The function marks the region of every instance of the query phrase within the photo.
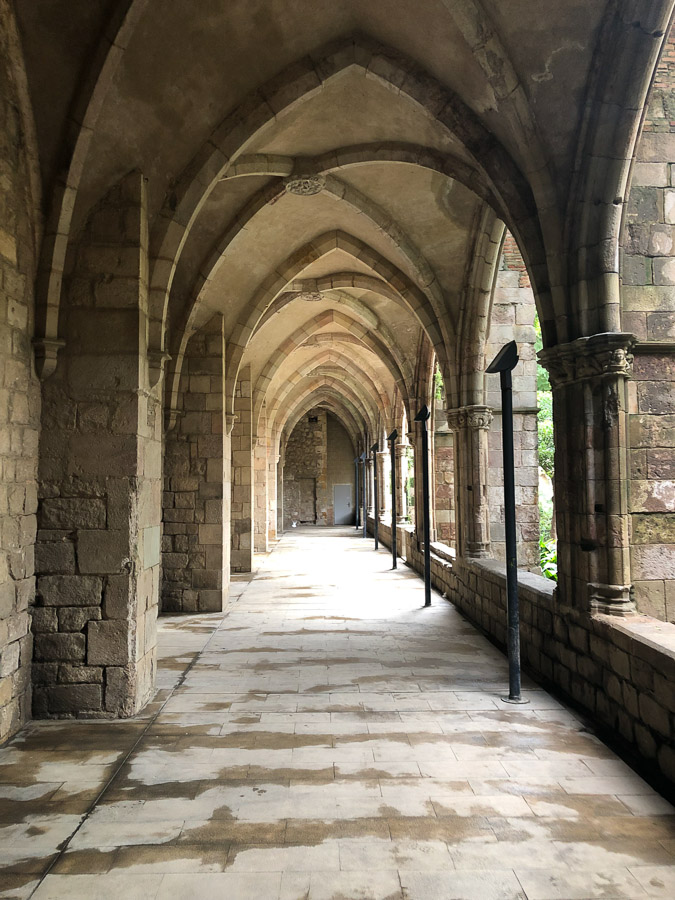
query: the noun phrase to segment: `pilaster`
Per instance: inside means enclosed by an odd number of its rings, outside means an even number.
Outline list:
[[[487,437],[493,416],[491,408],[481,405],[471,405],[447,411],[448,425],[455,435],[455,480],[457,548],[460,555],[470,558],[484,558],[490,556],[490,532],[488,498],[488,442]]]
[[[573,606],[620,616],[634,613],[630,565],[628,491],[629,484],[626,385],[632,371],[634,338],[632,334],[612,332],[585,337],[539,352],[540,360],[549,372],[554,397],[555,485],[560,599]]]

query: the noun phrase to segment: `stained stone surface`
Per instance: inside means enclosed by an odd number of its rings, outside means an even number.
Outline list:
[[[226,897],[296,900],[474,898],[478,900],[673,897],[675,890],[675,809],[602,743],[574,713],[526,679],[527,707],[506,706],[501,700],[508,673],[504,657],[439,596],[424,610],[422,582],[409,569],[389,570],[390,557],[347,529],[297,529],[257,562],[255,576],[235,576],[227,613],[162,619],[159,638],[159,691],[143,713],[128,721],[35,722],[0,752],[0,897],[79,900]]]

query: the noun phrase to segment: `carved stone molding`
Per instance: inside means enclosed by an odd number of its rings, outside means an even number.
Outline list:
[[[449,410],[447,410],[447,419],[449,428],[454,431],[458,431],[465,428],[489,430],[491,424],[493,420],[493,412],[490,407],[479,405],[472,405]]]
[[[54,373],[56,368],[58,355],[58,351],[65,346],[65,341],[59,339],[39,338],[33,340],[33,347],[36,373],[40,380],[44,380]]]
[[[556,388],[564,385],[608,376],[621,377],[631,377],[633,361],[633,350],[637,341],[633,334],[627,333],[610,332],[579,338],[571,342],[539,351],[538,356],[541,363],[548,371],[552,387]]]
[[[302,196],[311,196],[319,193],[325,188],[326,180],[324,176],[317,174],[296,174],[285,179],[284,183],[286,192],[289,193]]]
[[[306,302],[320,302],[323,298],[322,294],[318,291],[305,290],[297,294],[297,299]]]

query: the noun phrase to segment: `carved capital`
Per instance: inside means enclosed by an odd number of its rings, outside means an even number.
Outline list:
[[[565,385],[609,376],[614,377],[631,377],[633,362],[633,349],[636,343],[635,335],[627,333],[610,332],[580,338],[568,343],[545,349],[538,353],[539,360],[548,371],[552,387],[557,388]]]
[[[473,405],[449,410],[447,412],[447,419],[449,428],[454,431],[458,431],[464,429],[478,429],[489,430],[491,424],[493,419],[493,413],[490,407],[479,405]]]
[[[168,352],[151,350],[147,353],[148,359],[148,369],[150,386],[155,387],[159,382],[163,374],[165,364],[172,358]]]
[[[40,380],[44,380],[54,373],[56,368],[58,355],[58,351],[65,346],[65,340],[46,338],[37,338],[33,340],[33,347],[36,373]]]

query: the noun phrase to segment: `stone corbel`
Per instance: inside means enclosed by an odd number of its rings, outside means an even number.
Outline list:
[[[172,431],[176,426],[179,417],[184,415],[184,411],[176,408],[167,407],[165,410],[164,417],[165,431],[168,432]]]
[[[232,434],[233,428],[238,417],[237,415],[233,414],[225,414],[225,432],[228,436]]]
[[[150,388],[156,387],[163,375],[165,365],[171,358],[170,354],[164,351],[149,350],[147,354],[148,360],[148,369]]]
[[[44,338],[37,338],[32,341],[33,346],[35,366],[36,373],[39,379],[43,381],[54,373],[57,363],[58,353],[65,345],[65,341],[60,339]]]

